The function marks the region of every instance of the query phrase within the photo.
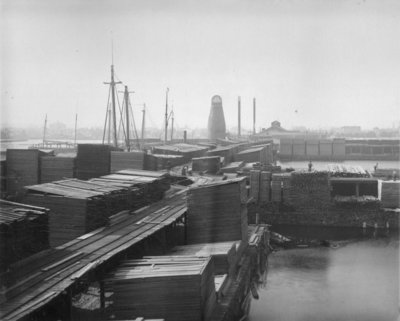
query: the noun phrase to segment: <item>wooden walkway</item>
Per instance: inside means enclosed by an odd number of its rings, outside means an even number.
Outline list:
[[[105,263],[117,255],[122,253],[137,243],[174,222],[185,214],[187,210],[186,201],[186,188],[167,197],[163,200],[133,212],[125,211],[115,215],[108,226],[89,233],[56,248],[43,251],[24,261],[16,264],[6,277],[7,282],[11,282],[15,284],[9,284],[6,289],[2,291],[3,301],[0,305],[0,320],[18,320],[37,310],[58,296],[90,271],[100,268]]]

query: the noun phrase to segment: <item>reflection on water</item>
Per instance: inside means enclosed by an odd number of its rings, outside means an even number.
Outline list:
[[[259,290],[260,300],[253,300],[250,315],[250,321],[264,320],[271,321],[277,320],[310,321],[330,320],[345,321],[374,321],[397,320],[399,313],[399,243],[398,234],[383,235],[373,238],[371,230],[369,235],[357,239],[340,247],[335,249],[322,247],[316,248],[284,250],[276,252],[270,255],[267,277],[265,286]]]

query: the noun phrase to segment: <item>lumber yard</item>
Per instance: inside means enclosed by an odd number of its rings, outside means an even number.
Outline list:
[[[32,149],[6,151],[12,161],[5,171],[6,187],[1,204],[1,235],[2,239],[1,274],[0,318],[6,320],[237,320],[248,314],[251,298],[256,298],[260,277],[265,272],[267,256],[270,252],[268,224],[285,224],[398,229],[399,201],[399,182],[393,174],[384,176],[378,169],[371,172],[360,167],[341,163],[328,164],[325,169],[294,170],[277,164],[274,144],[271,140],[253,142],[245,141],[233,142],[220,139],[209,145],[164,145],[154,149],[155,153],[139,151],[123,152],[107,145],[84,144],[78,147],[76,156],[62,157]],[[149,163],[158,171],[147,170]],[[158,163],[156,156],[168,162]]]

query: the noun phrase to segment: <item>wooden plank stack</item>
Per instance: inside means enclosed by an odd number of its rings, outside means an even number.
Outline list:
[[[123,319],[131,319],[138,316],[149,318],[162,318],[166,320],[183,321],[191,320],[204,321],[209,320],[216,302],[216,298],[212,258],[208,258],[188,256],[161,256],[157,257],[150,257],[137,260],[128,260],[122,263],[105,281],[105,288],[107,292],[113,292],[111,309],[116,318]]]
[[[270,144],[264,144],[266,145],[257,146],[253,146],[253,147],[239,152],[235,157],[235,161],[243,161],[248,163],[251,162],[259,162],[264,164],[271,163],[272,161],[272,148]]]
[[[205,257],[213,256],[214,266],[214,270],[215,274],[227,274],[232,275],[234,272],[238,257],[236,251],[236,247],[237,241],[230,241],[228,242],[206,243],[177,246],[171,250],[170,255]]]
[[[272,178],[271,172],[265,171],[261,171],[260,178],[260,185],[259,202],[262,204],[266,203],[270,201],[271,187],[271,176]]]
[[[184,164],[186,161],[183,155],[175,155],[153,154],[146,154],[145,156],[145,160],[144,169],[154,171],[167,169]]]
[[[222,167],[221,170],[224,173],[236,173],[243,167],[244,163],[245,162],[240,161],[238,162],[232,162],[225,165],[227,166]]]
[[[83,181],[75,179],[71,179],[38,185],[27,186],[24,198],[25,203],[50,209],[49,220],[49,236],[50,246],[55,247],[104,225],[107,224],[109,216],[128,208],[128,194],[127,189],[121,187],[111,186],[106,186],[92,182]]]
[[[247,209],[246,205],[247,199],[247,193],[245,177],[223,181],[210,183],[206,185],[198,186],[190,188],[188,192],[187,232],[187,244],[220,242],[238,240],[247,240]]]
[[[213,174],[217,173],[220,169],[221,161],[219,156],[209,156],[207,157],[193,158],[192,161],[192,169],[193,171],[202,172],[206,172],[212,174]]]
[[[260,187],[260,171],[258,170],[251,170],[250,173],[250,197],[254,200],[252,201],[257,202],[259,201]]]
[[[67,178],[71,178],[75,177],[75,157],[46,156],[41,157],[41,177],[40,182],[45,183],[59,180]]]
[[[16,203],[0,200],[0,272],[6,271],[10,265],[15,262],[23,259],[33,254],[45,249],[49,247],[48,238],[48,209],[29,206],[24,204]]]
[[[381,194],[381,198],[382,206],[388,208],[399,208],[400,206],[400,181],[383,181],[382,184]]]
[[[281,202],[282,200],[282,182],[280,178],[274,173],[273,175],[272,173],[271,186],[271,201],[274,202]]]
[[[116,149],[113,147],[108,145],[96,144],[78,144],[76,163],[76,177],[83,180],[101,176],[109,174],[111,169],[111,151]]]
[[[122,151],[111,151],[111,173],[121,170],[126,169],[144,169],[145,153],[142,151],[120,152]]]
[[[341,164],[328,164],[328,171],[331,177],[355,177],[366,178],[370,177],[370,174],[360,166],[356,166]]]
[[[1,160],[0,163],[0,187],[1,197],[3,197],[3,194],[6,193],[6,184],[7,180],[6,169],[6,162],[5,160]]]
[[[281,193],[282,201],[284,201],[284,202],[289,199],[290,188],[291,184],[290,186],[291,173],[275,173],[273,174],[272,175],[272,181],[281,182]]]
[[[296,206],[296,208],[303,209],[310,209],[310,211],[318,208],[320,209],[329,206],[331,201],[329,181],[329,176],[327,171],[314,171],[310,172],[306,171],[296,171],[291,173],[291,177],[287,187],[288,191],[286,194],[285,202]]]
[[[24,186],[29,185],[36,184],[40,183],[40,156],[44,156],[46,154],[36,149],[7,149],[6,153],[7,169],[7,193],[10,195],[14,195],[22,191]]]

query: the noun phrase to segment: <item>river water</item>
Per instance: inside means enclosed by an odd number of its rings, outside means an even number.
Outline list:
[[[269,257],[268,268],[264,285],[259,290],[259,300],[253,300],[250,313],[249,320],[254,321],[384,321],[399,320],[399,240],[398,233],[394,232],[387,233],[382,231],[377,234],[371,229],[363,235],[362,231],[349,229],[331,229],[301,228],[297,231],[292,227],[281,227],[279,232],[286,235],[303,234],[298,236],[321,238],[322,234],[326,238],[335,239],[339,247],[335,248],[320,247],[312,248],[283,250],[272,253]]]

